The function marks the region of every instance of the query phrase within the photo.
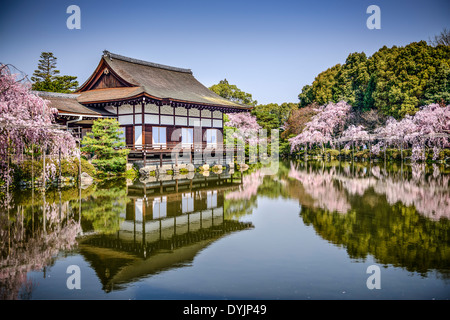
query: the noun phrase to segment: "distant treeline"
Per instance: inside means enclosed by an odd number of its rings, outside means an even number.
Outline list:
[[[413,114],[418,111],[420,106],[435,103],[446,105],[450,104],[450,46],[446,45],[429,46],[425,41],[411,43],[404,47],[393,46],[392,48],[383,47],[368,58],[365,53],[351,53],[347,58],[344,64],[338,64],[320,73],[315,79],[311,85],[305,85],[299,95],[301,108],[314,103],[321,105],[331,102],[346,101],[357,111],[361,112],[375,110],[386,116],[392,116],[398,119],[403,117],[407,114]]]

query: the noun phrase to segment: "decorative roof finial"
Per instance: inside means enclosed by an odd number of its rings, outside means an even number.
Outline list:
[[[112,60],[112,58],[110,52],[106,50],[103,51],[103,56],[105,57],[109,57],[110,60]]]

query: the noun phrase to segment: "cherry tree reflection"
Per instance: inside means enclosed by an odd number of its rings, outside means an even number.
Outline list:
[[[443,218],[450,219],[450,175],[441,174],[439,168],[436,164],[431,168],[432,174],[428,174],[424,164],[413,163],[410,167],[410,175],[408,170],[398,172],[394,172],[375,166],[357,171],[348,166],[332,167],[327,170],[318,169],[317,166],[302,167],[291,163],[291,168],[288,177],[300,181],[308,194],[315,199],[315,207],[324,209],[333,212],[347,213],[351,208],[350,201],[351,196],[363,197],[369,190],[385,197],[388,204],[393,205],[400,202],[405,206],[414,206],[416,211],[426,217],[437,221]]]
[[[26,202],[8,203],[0,208],[0,250],[1,254],[0,267],[0,299],[17,299],[30,297],[33,285],[27,278],[27,271],[43,271],[47,266],[52,265],[57,254],[63,250],[73,250],[77,245],[76,237],[81,231],[79,219],[70,208],[68,200],[64,201],[56,199],[47,200],[44,192],[35,198],[33,193],[33,198]]]
[[[226,195],[226,200],[243,200],[241,199],[249,200],[253,197],[257,195],[258,187],[262,184],[264,176],[261,170],[257,170],[247,174],[243,175],[242,179],[242,183],[237,190],[231,192]]]
[[[410,165],[402,164],[393,164],[388,167],[369,164],[355,166],[344,163],[335,165],[329,164],[331,168],[324,168],[324,163],[311,163],[307,165],[292,165],[288,176],[291,181],[301,181],[304,188],[316,201],[311,204],[307,197],[299,192],[298,198],[302,207],[300,216],[306,225],[313,226],[317,234],[331,243],[345,248],[350,258],[364,261],[371,254],[378,263],[404,268],[411,272],[417,272],[426,278],[431,271],[437,271],[438,276],[449,280],[448,263],[449,259],[448,240],[450,224],[450,176],[444,171],[446,166],[417,164]],[[345,215],[336,210],[337,197],[342,197],[350,207]]]
[[[336,211],[340,213],[347,213],[351,208],[351,206],[347,199],[343,189],[338,187],[340,186],[334,183],[336,173],[334,168],[332,168],[328,171],[323,171],[317,172],[311,167],[300,170],[292,163],[288,176],[301,182],[306,192],[315,200],[314,205],[316,207],[331,211],[332,212]]]
[[[241,171],[241,184],[236,188],[229,192],[225,196],[225,214],[227,218],[231,218],[235,219],[248,214],[251,214],[253,210],[256,206],[256,197],[258,192],[258,188],[262,185],[264,179],[264,175],[263,171],[258,169],[248,173],[244,174]]]

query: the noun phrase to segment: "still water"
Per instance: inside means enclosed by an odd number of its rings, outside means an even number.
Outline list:
[[[394,165],[327,162],[282,162],[276,174],[270,175],[260,168],[251,168],[241,176],[240,172],[203,175],[197,174],[149,178],[143,181],[112,180],[83,187],[43,192],[19,191],[14,194],[8,207],[0,212],[1,257],[0,264],[0,299],[429,299],[450,299],[450,167],[443,165]],[[368,271],[372,265],[379,267],[379,272]],[[379,289],[368,287],[368,283],[379,285]]]

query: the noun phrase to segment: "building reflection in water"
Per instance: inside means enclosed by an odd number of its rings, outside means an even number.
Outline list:
[[[199,174],[153,177],[132,183],[126,183],[125,179],[101,182],[84,189],[67,189],[42,192],[22,191],[15,193],[10,204],[0,209],[0,299],[26,298],[31,296],[34,285],[27,280],[28,271],[39,271],[46,277],[46,271],[63,254],[81,254],[95,272],[105,292],[124,288],[140,279],[174,268],[189,265],[199,252],[218,239],[232,232],[252,228],[252,224],[241,222],[257,208],[259,196],[277,201],[281,212],[288,209],[285,199],[297,199],[300,205],[299,217],[306,226],[311,226],[322,239],[346,249],[350,258],[362,262],[371,254],[378,263],[400,267],[425,277],[431,271],[437,271],[444,279],[449,279],[450,179],[447,167],[416,165],[407,166],[392,164],[386,168],[380,164],[316,163],[293,163],[280,164],[280,169],[276,176],[267,177],[257,170],[249,170],[242,178],[239,172],[233,176],[226,173],[216,174],[212,173],[207,177]]]
[[[112,234],[94,234],[86,236],[79,240],[79,247],[81,253],[96,271],[105,291],[117,290],[126,284],[159,272],[191,263],[197,254],[211,243],[229,233],[240,230],[252,228],[251,224],[225,218],[224,199],[224,191],[236,189],[242,181],[225,174],[217,175],[213,174],[208,177],[197,175],[189,179],[164,180],[132,184],[128,186],[128,202],[124,211],[121,215],[123,219],[118,230]]]
[[[234,176],[224,173],[218,175],[212,174],[208,177],[199,174],[165,176],[127,185],[124,180],[115,180],[84,188],[73,188],[40,192],[32,190],[21,190],[9,195],[0,208],[0,299],[26,299],[32,296],[34,284],[26,278],[29,271],[40,271],[45,279],[47,269],[53,265],[61,253],[78,252],[90,263],[107,292],[144,277],[191,262],[199,251],[221,237],[235,231],[253,228],[251,224],[225,218],[224,191],[237,189],[243,180],[238,173]]]

